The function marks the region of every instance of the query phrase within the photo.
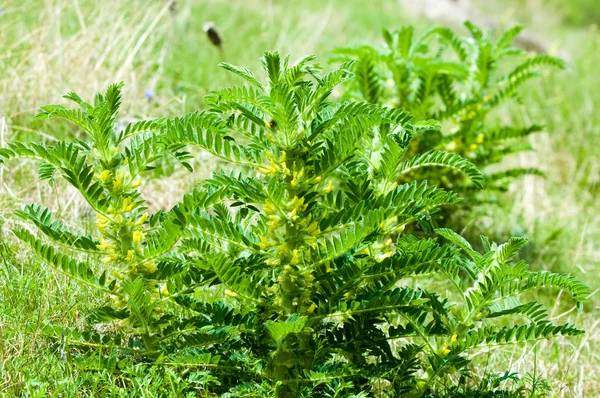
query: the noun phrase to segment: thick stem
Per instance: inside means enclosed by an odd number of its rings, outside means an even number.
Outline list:
[[[156,359],[158,355],[158,342],[155,336],[153,336],[147,333],[143,333],[145,334],[142,334],[142,340],[149,357],[153,359]]]

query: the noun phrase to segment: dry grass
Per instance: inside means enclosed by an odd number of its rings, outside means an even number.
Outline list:
[[[68,90],[85,93],[92,93],[103,89],[111,82],[125,80],[129,83],[124,103],[137,112],[144,112],[146,99],[142,93],[147,86],[141,85],[157,79],[160,75],[166,54],[169,26],[169,11],[166,3],[135,0],[128,2],[110,0],[102,2],[103,7],[86,7],[83,14],[79,0],[63,1],[44,1],[16,2],[5,6],[3,20],[0,30],[0,41],[6,43],[0,56],[0,66],[2,73],[0,80],[0,112],[7,121],[24,122],[43,104],[55,102]],[[11,124],[10,129],[20,131],[28,131],[25,125]]]

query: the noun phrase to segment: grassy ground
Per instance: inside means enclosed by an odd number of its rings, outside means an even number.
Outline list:
[[[69,126],[31,120],[40,105],[59,101],[61,95],[72,90],[89,97],[112,81],[126,81],[123,116],[134,117],[176,115],[202,107],[201,98],[208,90],[229,84],[227,75],[216,66],[223,56],[206,41],[202,28],[204,21],[214,20],[223,36],[226,61],[256,69],[256,60],[265,49],[278,49],[295,57],[315,52],[324,61],[333,47],[357,41],[378,39],[381,26],[395,27],[408,22],[424,27],[431,22],[410,20],[397,1],[370,1],[368,8],[362,0],[301,1],[251,0],[243,2],[208,0],[178,1],[173,10],[168,1],[12,0],[0,2],[0,144],[15,139],[42,139],[79,134]],[[569,4],[575,17],[560,18],[561,2],[555,0],[551,8],[541,9],[543,2],[515,0],[512,14],[504,2],[480,2],[484,11],[519,19],[531,25],[531,31],[558,45],[571,61],[570,72],[545,76],[542,84],[530,87],[519,110],[514,109],[505,116],[546,123],[548,132],[533,138],[538,153],[510,160],[516,163],[538,164],[547,174],[547,179],[526,179],[513,185],[497,208],[483,208],[473,220],[472,229],[501,237],[512,233],[528,235],[533,239],[528,255],[533,267],[572,272],[590,283],[595,293],[599,287],[596,276],[600,266],[600,207],[598,203],[600,172],[600,115],[594,107],[600,106],[600,73],[596,72],[600,59],[600,33]],[[72,326],[83,322],[87,309],[101,301],[85,289],[43,267],[15,245],[7,232],[15,220],[9,212],[25,203],[40,200],[73,219],[86,220],[84,203],[67,188],[58,195],[42,185],[28,183],[31,173],[26,164],[0,172],[0,199],[3,239],[0,248],[0,392],[7,395],[45,396],[44,391],[71,397],[82,393],[77,387],[86,380],[100,391],[112,382],[103,372],[83,374],[60,358],[60,347],[49,347],[38,329],[45,321]],[[479,354],[489,370],[497,363],[521,373],[534,372],[547,379],[555,396],[574,397],[598,396],[600,388],[597,376],[600,367],[600,302],[597,292],[583,314],[579,314],[568,304],[554,306],[553,314],[556,319],[573,321],[589,332],[581,338]],[[154,196],[154,207],[167,207],[192,179],[182,174],[173,179],[156,181],[154,190],[175,192],[172,198]],[[158,393],[146,384],[149,376],[146,372],[133,396]],[[164,389],[175,388],[176,381],[163,379]],[[557,296],[542,296],[551,306]],[[148,89],[155,95],[149,100],[145,94]]]

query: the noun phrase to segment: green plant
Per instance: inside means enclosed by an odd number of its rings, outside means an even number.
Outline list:
[[[437,119],[449,130],[449,134],[433,131],[424,132],[413,140],[411,151],[415,154],[441,149],[459,154],[471,161],[484,172],[487,191],[506,190],[508,182],[517,177],[529,174],[544,175],[539,170],[531,168],[514,168],[498,170],[499,162],[508,155],[533,149],[524,137],[542,130],[542,125],[515,126],[499,122],[497,112],[507,100],[518,98],[519,90],[527,81],[539,76],[541,66],[565,67],[563,60],[547,55],[525,56],[524,51],[511,46],[511,42],[522,30],[523,26],[516,26],[504,32],[496,39],[468,21],[465,25],[472,37],[460,37],[447,27],[433,27],[417,37],[411,25],[394,32],[383,30],[385,45],[381,47],[366,45],[338,48],[333,51],[343,60],[357,58],[355,77],[348,86],[347,98],[361,98],[366,101],[406,109],[418,120]],[[444,173],[436,172],[420,173],[419,177],[437,185],[460,192],[467,200],[466,205],[472,204],[475,194],[473,184],[451,170]],[[519,61],[510,60],[516,56]]]
[[[130,368],[130,361],[161,367],[203,370],[193,375],[204,390],[231,396],[416,396],[436,388],[457,372],[468,374],[469,350],[583,333],[570,324],[552,325],[542,307],[534,301],[519,302],[520,294],[549,286],[570,292],[578,303],[585,302],[590,290],[572,276],[533,271],[514,257],[527,240],[515,237],[499,247],[483,239],[485,254],[477,253],[462,237],[444,228],[435,232],[450,243],[418,238],[403,231],[414,222],[426,224],[441,206],[458,202],[458,195],[420,181],[397,185],[398,176],[423,166],[435,165],[457,169],[479,185],[483,178],[473,164],[455,154],[436,152],[411,158],[406,155],[414,135],[438,126],[432,122],[412,122],[408,112],[366,103],[331,104],[328,99],[335,86],[352,77],[353,62],[323,76],[311,56],[291,64],[276,53],[266,53],[261,60],[268,80],[264,84],[247,69],[227,64],[221,65],[251,84],[213,92],[205,98],[211,109],[179,118],[137,122],[120,131],[113,129],[120,101],[120,85],[113,85],[90,105],[72,92],[66,96],[80,105],[77,111],[54,105],[43,107],[41,117],[64,117],[86,132],[90,141],[59,142],[49,146],[33,143],[12,143],[0,150],[0,164],[24,156],[42,160],[39,177],[52,183],[58,174],[80,191],[98,218],[97,232],[87,237],[54,220],[48,209],[31,204],[16,214],[36,225],[43,239],[23,228],[13,231],[47,265],[107,295],[107,304],[93,311],[86,331],[48,324],[43,332],[56,337],[66,356],[90,354],[91,367],[119,371]],[[224,162],[227,170],[218,170],[172,209],[149,215],[138,186],[153,163],[169,155],[190,169],[188,146],[201,148]],[[425,288],[432,274],[444,275],[456,293],[450,298]],[[495,318],[528,317],[529,322],[512,321],[509,326],[495,325]]]
[[[541,13],[548,13],[553,16],[558,16],[565,25],[569,25],[575,27],[582,27],[586,25],[597,25],[600,20],[600,7],[595,0],[576,0],[572,1],[552,0],[541,9],[532,9],[528,11],[527,20],[532,20],[535,15]],[[516,7],[521,7],[524,5],[522,0],[515,4]]]

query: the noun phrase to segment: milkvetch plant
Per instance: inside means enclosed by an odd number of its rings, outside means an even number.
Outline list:
[[[425,132],[414,139],[411,150],[416,154],[442,149],[467,158],[485,172],[486,190],[505,190],[512,179],[527,174],[543,175],[539,170],[531,168],[515,168],[498,170],[498,163],[508,155],[533,149],[524,138],[533,133],[541,131],[543,127],[537,124],[522,126],[499,123],[493,112],[500,109],[507,100],[518,98],[519,90],[527,81],[540,76],[541,66],[565,68],[565,64],[561,59],[547,55],[526,55],[524,51],[511,46],[513,39],[524,29],[520,25],[502,32],[496,39],[491,33],[487,34],[471,23],[466,22],[470,37],[462,37],[445,27],[434,27],[417,36],[412,25],[393,32],[383,29],[384,46],[365,45],[340,48],[333,50],[342,60],[357,59],[355,78],[349,83],[345,98],[359,98],[371,103],[402,108],[410,112],[417,120],[436,119],[448,128],[449,133]],[[473,185],[458,174],[451,172],[441,173],[435,169],[432,173],[420,173],[419,177],[441,186],[460,192],[467,200],[474,197]]]
[[[61,142],[48,146],[32,143],[13,143],[0,150],[1,163],[24,156],[41,159],[40,177],[52,181],[58,174],[80,191],[99,218],[95,234],[87,237],[53,220],[47,208],[31,205],[16,214],[34,223],[43,237],[21,228],[14,233],[48,265],[108,295],[113,301],[90,315],[93,323],[85,332],[48,324],[46,333],[65,334],[64,345],[101,359],[108,349],[132,360],[185,369],[200,369],[212,378],[212,392],[232,396],[418,396],[441,386],[458,371],[468,375],[470,350],[582,333],[572,325],[552,325],[539,303],[519,300],[522,293],[549,286],[571,293],[578,304],[586,301],[590,289],[572,276],[530,271],[525,263],[514,258],[526,239],[514,238],[500,246],[483,239],[485,253],[477,253],[462,237],[447,229],[436,230],[440,238],[421,239],[406,232],[405,227],[416,222],[427,224],[439,207],[460,201],[456,194],[421,181],[398,185],[399,177],[431,165],[457,170],[479,186],[484,180],[477,167],[459,155],[439,151],[410,158],[411,139],[423,131],[440,128],[434,121],[414,122],[407,111],[362,102],[330,103],[331,90],[354,75],[352,61],[325,75],[309,56],[294,62],[267,51],[261,59],[267,82],[263,82],[247,69],[227,64],[221,65],[249,83],[210,93],[205,99],[210,109],[173,119],[161,119],[135,123],[118,132],[114,128],[120,96],[120,85],[113,85],[91,105],[70,94],[82,107],[79,111],[56,106],[42,107],[44,116],[62,116],[76,123],[89,134],[89,141]],[[138,187],[141,180],[154,161],[171,155],[187,167],[191,154],[186,147],[204,149],[225,164],[170,210],[149,215]],[[456,293],[448,297],[423,287],[432,274],[445,276]],[[511,326],[496,326],[494,318],[506,317]],[[116,322],[119,327],[109,334],[101,325]]]
[[[15,215],[34,224],[48,238],[52,245],[38,238],[25,228],[13,231],[17,237],[31,246],[32,250],[47,263],[59,271],[87,285],[105,292],[114,300],[113,306],[101,310],[108,310],[107,317],[117,317],[140,331],[147,348],[152,347],[151,326],[140,317],[133,316],[133,312],[140,310],[133,301],[135,296],[144,296],[143,301],[151,304],[160,299],[156,283],[147,277],[156,271],[156,260],[162,253],[156,242],[161,240],[161,230],[154,231],[148,224],[148,214],[139,190],[144,172],[151,170],[153,162],[167,154],[157,143],[154,132],[163,123],[162,119],[132,123],[120,131],[114,130],[121,98],[121,84],[110,85],[105,95],[97,93],[92,104],[83,101],[76,93],[69,93],[64,97],[79,104],[79,109],[70,109],[60,105],[43,106],[39,118],[61,117],[74,123],[86,133],[88,141],[79,140],[71,142],[60,141],[50,146],[40,143],[12,143],[0,150],[1,163],[17,158],[32,158],[41,161],[38,175],[40,180],[47,180],[52,186],[59,175],[78,190],[96,215],[97,234],[91,236],[76,232],[56,220],[49,209],[34,204],[26,206]],[[98,258],[102,266],[98,277],[95,265],[71,256],[77,253]],[[130,317],[124,311],[125,307],[133,310]]]

